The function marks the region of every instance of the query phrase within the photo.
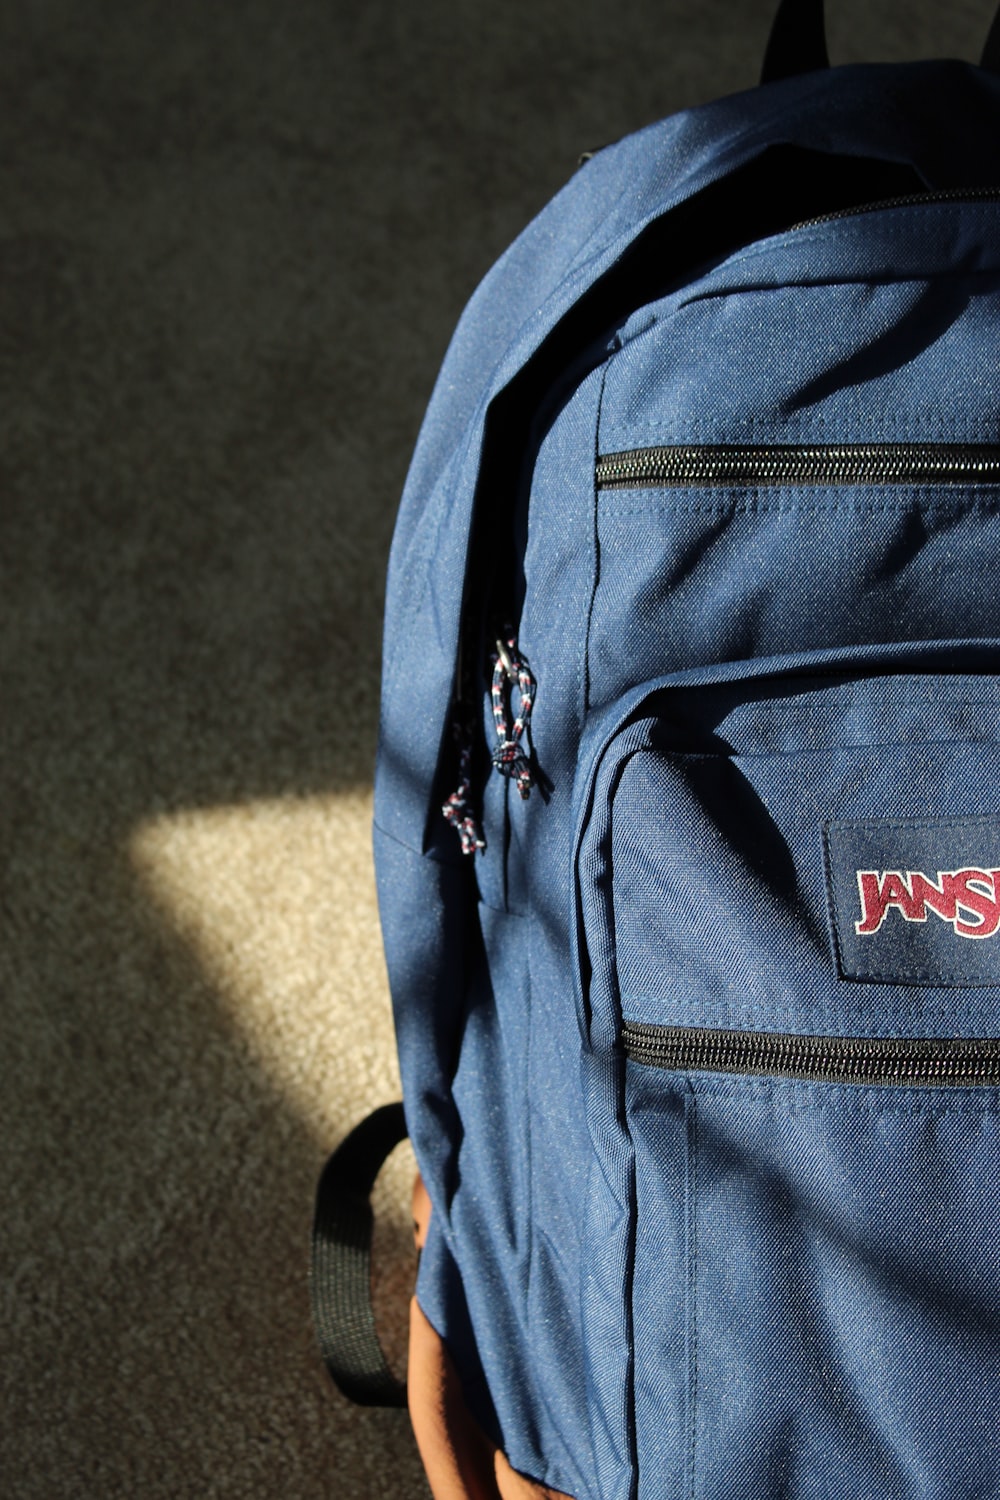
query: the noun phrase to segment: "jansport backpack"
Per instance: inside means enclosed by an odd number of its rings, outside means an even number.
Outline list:
[[[419,1163],[425,1231],[413,1318],[408,1399],[435,1497],[560,1495],[599,1500],[976,1500],[1000,1494],[1000,33],[995,22],[981,68],[956,62],[828,68],[821,5],[783,0],[759,89],[672,117],[594,155],[493,270],[465,313],[430,405],[402,502],[389,571],[375,824],[378,889],[406,1104],[370,1119],[333,1158],[318,1213],[315,1276],[333,1328],[333,1373],[361,1400],[401,1398],[353,1302],[364,1298],[366,1193],[380,1158],[407,1129]]]

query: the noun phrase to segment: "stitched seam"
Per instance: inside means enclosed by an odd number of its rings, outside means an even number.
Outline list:
[[[974,815],[969,817],[927,818],[904,818],[832,819],[827,826],[878,831],[882,829],[916,829],[920,830],[963,829],[973,825],[995,827],[1000,816],[999,812],[985,815]],[[970,700],[969,706],[979,706],[979,700]]]
[[[697,1095],[688,1080],[688,1166],[689,1194],[688,1217],[689,1249],[689,1326],[691,1343],[688,1388],[689,1413],[688,1450],[687,1455],[689,1500],[696,1500],[697,1411],[698,1377],[698,1316],[697,1299],[698,1277],[697,1190]]]
[[[688,1078],[687,1085],[694,1094],[739,1104],[745,1098],[770,1105],[787,1115],[807,1115],[820,1111],[843,1111],[848,1104],[852,1111],[862,1111],[871,1115],[938,1116],[942,1115],[1000,1117],[1000,1086],[920,1083],[877,1085],[881,1097],[875,1095],[873,1086],[866,1084],[825,1084],[783,1079],[732,1079],[728,1087],[725,1082]],[[961,1091],[961,1098],[948,1097]]]
[[[860,409],[831,416],[812,411],[800,418],[777,412],[764,416],[738,416],[729,413],[713,422],[706,422],[703,417],[679,415],[668,421],[660,420],[624,424],[611,422],[601,438],[603,452],[627,451],[640,445],[635,440],[642,436],[675,438],[678,433],[690,434],[696,445],[730,441],[735,430],[761,430],[781,441],[793,434],[812,436],[814,429],[830,427],[836,430],[838,444],[854,441],[845,434],[851,422],[864,423],[862,442],[868,443],[905,441],[900,428],[924,428],[920,439],[925,442],[928,432],[939,435],[942,440],[995,443],[998,427],[996,419],[985,413],[963,420],[955,413],[943,418],[940,408],[916,409],[893,413],[892,425],[873,425],[876,418]]]
[[[608,518],[685,514],[717,514],[729,512],[736,514],[820,514],[853,513],[859,515],[965,511],[972,515],[994,513],[1000,506],[1000,495],[970,499],[966,492],[947,498],[934,498],[914,504],[915,487],[900,487],[906,489],[897,501],[830,501],[824,504],[803,504],[786,501],[774,502],[755,498],[748,487],[733,487],[733,491],[748,494],[746,499],[720,499],[712,502],[668,503],[661,500],[648,504],[633,503],[620,507],[607,498],[608,492],[603,490],[599,509],[602,516]],[[655,486],[649,486],[650,492],[656,493]]]
[[[900,982],[906,980],[935,983],[962,983],[970,987],[981,988],[1000,988],[1000,980],[976,970],[959,970],[953,971],[928,968],[869,969],[860,967],[844,971],[842,977],[849,979],[876,980],[887,982]]]
[[[655,1019],[648,1024],[700,1024],[711,1017],[722,1017],[735,1023],[740,1030],[744,1021],[754,1021],[759,1029],[812,1032],[815,1028],[784,1008],[777,1009],[765,1001],[735,1008],[722,1001],[687,1001],[689,1008],[675,1011],[670,1021]],[[911,1018],[916,1021],[943,1020],[960,1024],[964,1030],[969,1025],[996,1027],[996,1012],[971,1011],[956,1004],[938,1007],[906,1003],[893,997],[892,1018]],[[855,1034],[846,1028],[856,1025],[866,1032],[872,1023],[870,1012],[866,1012],[857,1004],[836,1009],[826,1006],[818,1007],[812,1020],[830,1034]],[[651,1001],[663,1003],[663,996],[633,997],[629,1004],[638,1010]],[[895,1028],[871,1035],[891,1037],[899,1034]],[[996,987],[977,982],[974,988],[992,988]],[[993,1032],[985,1031],[981,1034],[988,1037]]]
[[[851,274],[846,267],[831,269],[827,275],[820,275],[812,279],[795,277],[781,281],[771,279],[737,285],[724,285],[695,290],[678,302],[678,307],[686,307],[697,303],[747,295],[758,296],[768,292],[779,294],[790,291],[817,290],[846,286],[883,287],[899,288],[932,283],[963,282],[981,278],[996,280],[1000,270],[997,266],[957,269],[945,268],[890,270],[879,273]],[[908,235],[894,230],[883,237],[888,241],[897,240],[906,246]],[[765,246],[758,252],[762,258],[774,249]],[[803,238],[801,245],[810,243]]]
[[[823,826],[822,837],[827,883],[827,892],[831,911],[833,943],[837,970],[843,979],[847,977],[841,946],[840,931],[840,919],[829,838],[829,833],[832,825],[829,821]]]
[[[583,657],[580,666],[579,700],[582,704],[581,725],[589,711],[591,635],[600,576],[600,538],[599,521],[601,506],[601,494],[596,477],[596,467],[600,451],[600,435],[603,404],[608,378],[615,354],[620,353],[620,347],[611,354],[605,365],[598,400],[594,434],[593,499],[592,508],[591,559],[591,590],[584,633]]]

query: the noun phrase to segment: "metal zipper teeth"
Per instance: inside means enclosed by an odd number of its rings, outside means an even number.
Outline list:
[[[993,444],[862,444],[832,445],[755,445],[661,446],[600,455],[595,469],[598,489],[628,488],[880,485],[908,485],[987,484],[1000,483],[1000,446]]]
[[[984,188],[960,188],[934,191],[922,194],[903,195],[864,204],[860,204],[798,222],[790,227],[794,230],[805,229],[867,213],[913,206],[930,206],[955,202],[983,202],[1000,201],[1000,188]]]
[[[990,1085],[1000,1083],[1000,1039],[917,1039],[808,1036],[656,1026],[625,1021],[621,1038],[626,1057],[635,1062],[665,1069],[790,1078],[816,1081],[867,1084]]]

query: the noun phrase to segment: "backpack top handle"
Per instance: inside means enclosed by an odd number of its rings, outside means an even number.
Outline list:
[[[770,33],[761,74],[761,83],[769,83],[811,71],[822,70],[830,66],[825,33],[824,0],[780,0]],[[986,40],[980,62],[980,67],[1000,75],[1000,8],[998,8]]]

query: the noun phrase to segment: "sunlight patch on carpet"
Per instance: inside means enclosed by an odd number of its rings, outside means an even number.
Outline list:
[[[378,923],[370,837],[371,794],[358,792],[187,810],[149,820],[136,830],[129,849],[132,862],[159,914],[195,953],[237,1034],[281,1092],[324,1140],[336,1138],[370,1108],[400,1095],[389,1001]]]

